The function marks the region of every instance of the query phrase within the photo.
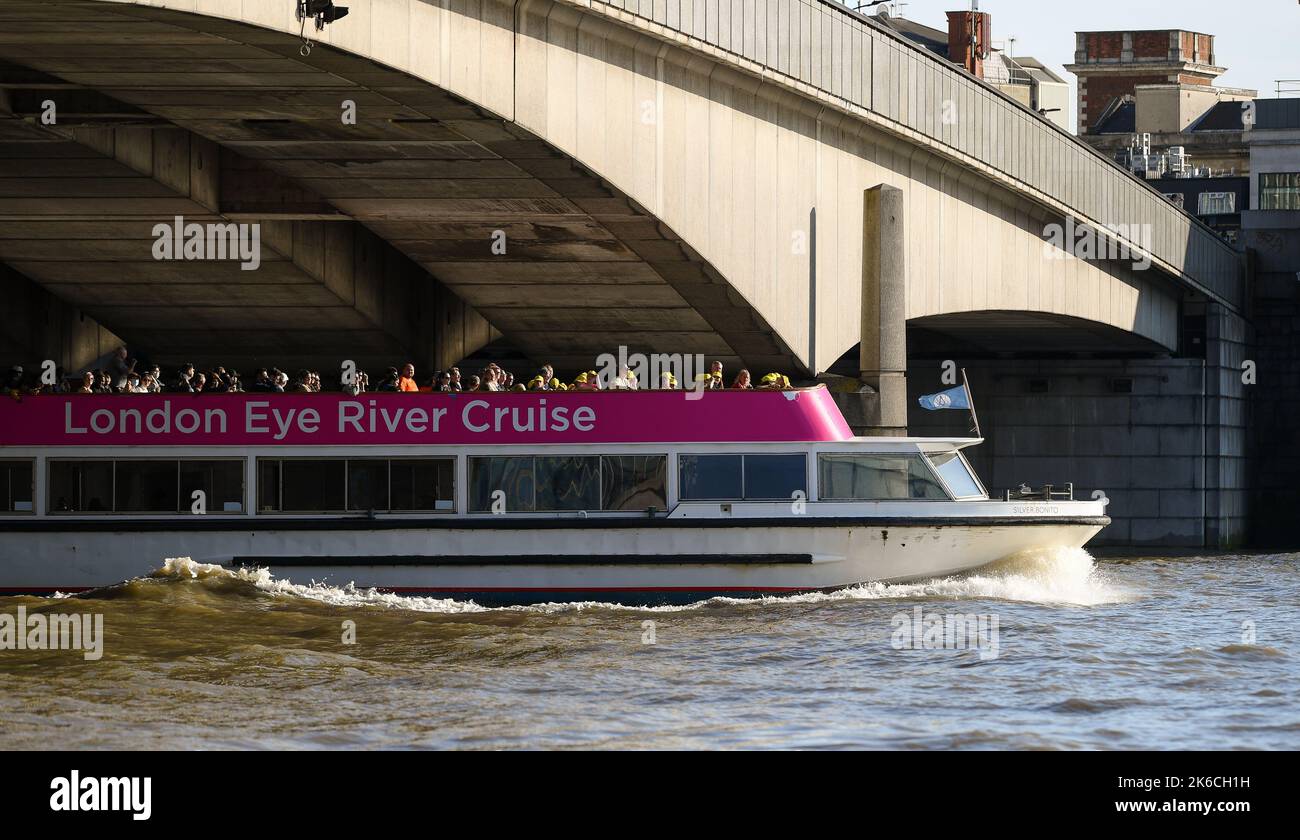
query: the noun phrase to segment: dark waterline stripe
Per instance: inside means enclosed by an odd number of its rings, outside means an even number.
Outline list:
[[[458,566],[635,565],[749,565],[812,564],[812,554],[696,554],[640,555],[636,554],[606,555],[516,555],[418,555],[302,556],[237,556],[232,558],[231,565],[242,567],[423,566]]]
[[[168,531],[374,531],[424,529],[437,530],[517,530],[523,532],[545,530],[607,530],[637,528],[874,527],[885,528],[910,527],[984,527],[1082,525],[1104,527],[1112,523],[1109,516],[981,517],[817,517],[799,516],[772,518],[721,517],[717,518],[648,518],[533,519],[513,517],[462,518],[436,517],[417,519],[325,518],[320,519],[280,518],[271,516],[218,518],[196,516],[171,519],[61,519],[55,515],[39,519],[19,520],[0,519],[0,533],[21,532],[92,532],[125,533]]]

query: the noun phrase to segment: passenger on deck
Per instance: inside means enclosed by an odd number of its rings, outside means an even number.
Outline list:
[[[112,378],[112,386],[116,389],[125,389],[128,377],[133,372],[137,363],[136,359],[128,359],[128,352],[125,346],[118,347],[109,363],[109,371]]]
[[[538,370],[536,374],[527,384],[527,389],[531,391],[546,391],[557,390],[554,386],[555,380],[553,367],[548,364],[543,364]]]
[[[402,373],[397,382],[398,390],[405,393],[411,393],[418,392],[419,388],[415,380],[415,369],[413,363],[408,362],[403,366]]]
[[[273,386],[268,371],[264,368],[260,368],[255,375],[255,379],[249,390],[252,392],[268,392],[273,391]]]
[[[677,377],[670,371],[663,371],[660,375],[660,390],[677,390],[679,387]]]
[[[10,395],[16,395],[22,393],[23,387],[24,369],[18,365],[11,367],[6,377],[2,389],[3,393]]]
[[[96,375],[92,372],[86,372],[82,377],[82,381],[80,387],[74,392],[78,394],[95,394]]]
[[[721,362],[715,360],[710,365],[710,371],[696,375],[696,382],[699,383],[698,387],[703,390],[721,390],[725,388],[725,383],[723,379],[723,366]]]
[[[751,373],[746,369],[742,369],[738,374],[731,386],[732,389],[753,389],[753,385],[751,381]]]
[[[278,369],[273,369],[272,374],[273,392],[278,393],[284,393],[288,384],[288,375]]]
[[[636,375],[630,368],[625,366],[622,369],[619,376],[614,379],[610,384],[610,390],[637,390],[638,384]]]
[[[469,386],[466,390],[469,392],[478,392],[482,390],[482,384],[479,376],[475,375],[471,375],[469,381]]]
[[[458,392],[463,390],[463,386],[461,377],[461,373],[458,367],[452,367],[449,372],[450,376],[451,390]]]
[[[176,381],[169,387],[169,391],[175,393],[193,393],[194,389],[191,383],[194,373],[194,367],[192,363],[186,363],[180,370]]]
[[[376,390],[380,392],[397,392],[399,389],[398,380],[399,382],[399,374],[396,368],[387,368],[384,378],[380,382]]]
[[[445,393],[453,391],[452,382],[452,376],[450,371],[440,371],[433,384],[433,391]]]

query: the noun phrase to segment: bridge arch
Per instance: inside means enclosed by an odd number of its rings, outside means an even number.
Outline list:
[[[196,57],[212,46],[242,45],[312,71],[291,76],[305,86],[313,73],[328,73],[346,89],[393,99],[400,90],[413,103],[447,92],[502,120],[489,136],[487,123],[453,109],[433,119],[521,167],[534,181],[565,181],[578,194],[563,197],[614,237],[581,243],[591,228],[572,230],[571,247],[622,249],[660,281],[674,304],[648,299],[622,309],[604,301],[585,309],[609,311],[611,330],[593,329],[590,319],[567,325],[502,302],[500,287],[545,289],[555,279],[541,263],[488,268],[436,249],[409,254],[422,220],[393,216],[394,196],[322,195],[324,201],[393,242],[521,347],[549,356],[590,357],[628,336],[658,348],[730,355],[754,365],[791,364],[814,372],[825,368],[861,339],[863,191],[883,182],[905,191],[908,320],[985,310],[1049,312],[1126,331],[1171,350],[1177,346],[1179,302],[1192,293],[1167,266],[1142,271],[1127,264],[1057,258],[1042,241],[1045,228],[1065,218],[1008,179],[982,171],[903,130],[891,131],[852,112],[852,97],[833,102],[826,91],[735,59],[734,52],[601,4],[536,0],[429,3],[424,0],[351,0],[352,15],[326,29],[321,39],[338,49],[295,59],[283,34],[299,32],[288,0],[155,0],[142,7],[109,0],[114,19],[142,25]],[[59,74],[165,117],[169,106],[141,100],[150,83],[102,68],[75,67]],[[324,180],[272,153],[260,159],[266,167],[309,187],[328,188]],[[0,44],[0,56],[39,67],[44,59],[29,48],[40,39],[15,37]],[[245,153],[267,140],[265,124],[250,135],[213,138]],[[259,89],[257,68],[231,66],[237,95]],[[551,169],[557,149],[591,177]],[[200,134],[203,120],[168,118]],[[389,67],[428,83],[395,82]],[[545,215],[536,203],[521,215]]]

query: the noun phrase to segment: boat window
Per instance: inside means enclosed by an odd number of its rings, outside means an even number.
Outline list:
[[[683,500],[790,500],[796,491],[807,493],[806,456],[802,454],[684,455],[679,456],[680,495]]]
[[[431,459],[405,458],[383,459],[272,459],[258,458],[258,509],[263,512],[304,513],[454,511],[454,458]]]
[[[194,461],[170,459],[130,459],[126,460],[71,461],[51,460],[48,465],[48,511],[53,512],[188,513],[193,509],[195,489],[204,491],[204,510],[211,512],[241,512],[243,508],[243,460]]]
[[[280,512],[341,512],[345,510],[345,462],[341,460],[307,460],[287,459],[280,462]]]
[[[539,457],[535,458],[536,498],[536,511],[599,510],[601,501],[599,456],[573,456],[569,457]]]
[[[819,500],[945,500],[950,498],[920,454],[824,454],[819,456]]]
[[[743,460],[744,498],[748,500],[791,500],[798,492],[807,495],[807,467],[806,456],[802,454],[780,454],[776,455],[745,455]]]
[[[455,505],[454,487],[455,459],[395,459],[389,461],[390,485],[390,500],[393,511],[452,511]]]
[[[985,492],[957,451],[930,454],[929,460],[957,498],[984,497]]]
[[[364,512],[372,510],[386,510],[390,509],[388,464],[387,460],[348,460],[347,465],[347,510],[355,512]]]
[[[534,461],[533,456],[486,456],[469,458],[470,511],[475,512],[530,512],[534,510],[535,498]]]
[[[195,491],[203,491],[207,510],[214,513],[242,513],[244,509],[244,461],[219,460],[215,461],[196,461],[182,460],[180,464],[180,504],[182,512],[192,508]]]
[[[684,454],[679,456],[679,470],[680,498],[690,500],[739,499],[743,497],[743,463],[741,455],[706,455]]]
[[[120,512],[178,512],[178,462],[174,460],[135,460],[116,462],[114,470],[114,501],[113,510]]]
[[[33,462],[29,460],[9,460],[0,462],[0,513],[29,513],[33,511]]]
[[[529,512],[623,510],[642,510],[652,507],[666,509],[666,456],[486,456],[470,458],[470,511],[491,512],[498,512]]]
[[[667,508],[666,480],[666,456],[655,455],[651,456],[602,456],[602,510],[646,510],[652,507],[662,511]]]

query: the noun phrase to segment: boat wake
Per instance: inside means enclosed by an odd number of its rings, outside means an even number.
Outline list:
[[[173,584],[198,584],[212,595],[270,596],[302,599],[336,607],[371,607],[427,613],[455,614],[505,611],[553,613],[596,610],[651,612],[682,612],[720,606],[788,605],[861,600],[944,599],[988,599],[1060,605],[1093,606],[1130,601],[1136,596],[1115,584],[1095,566],[1092,556],[1080,548],[1050,548],[1024,552],[971,573],[914,583],[869,583],[831,592],[744,599],[718,597],[686,605],[640,607],[604,602],[547,603],[525,606],[487,608],[472,601],[393,594],[372,589],[294,583],[274,577],[266,568],[231,569],[186,558],[170,558],[151,575],[79,595],[79,598],[140,598],[147,601],[157,596],[159,585]]]

